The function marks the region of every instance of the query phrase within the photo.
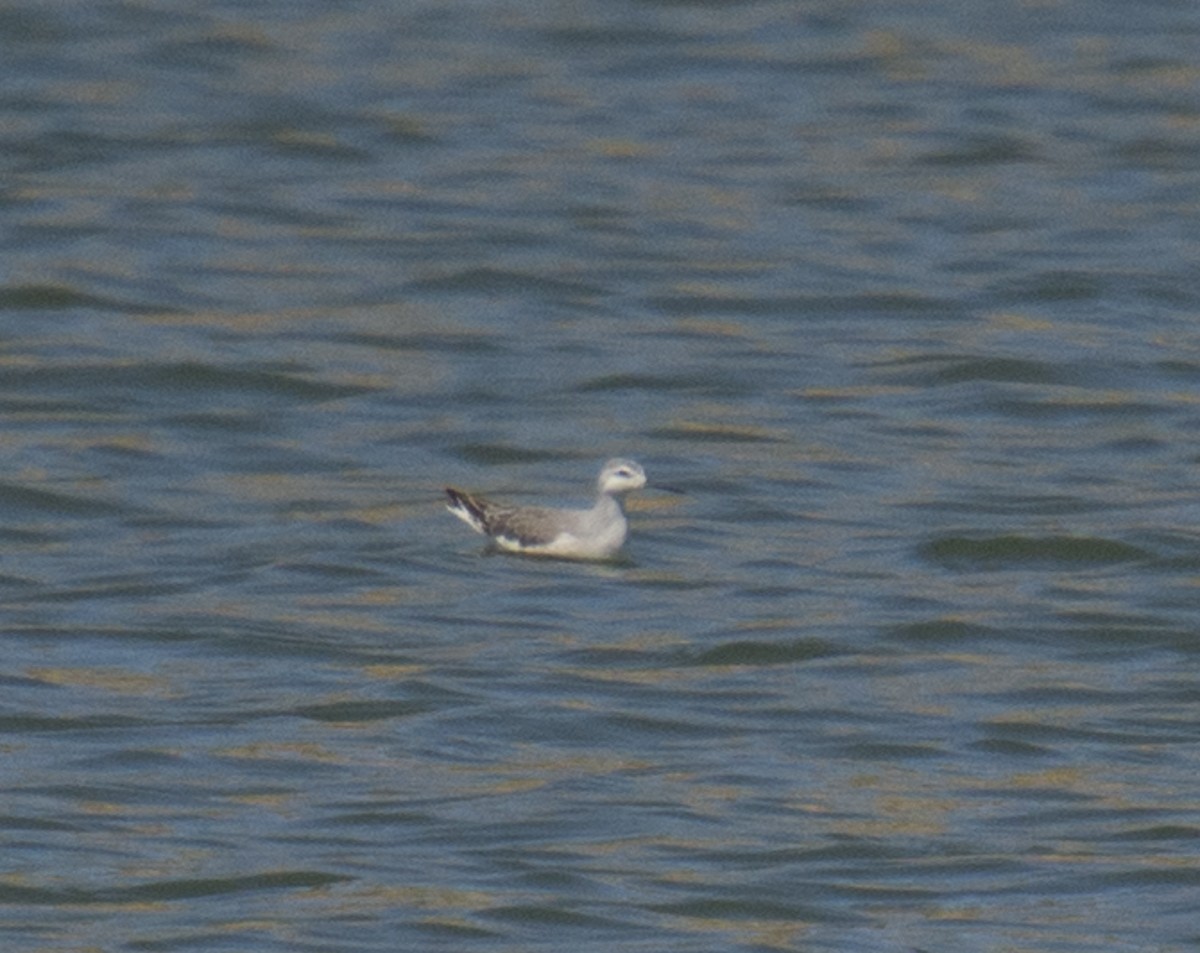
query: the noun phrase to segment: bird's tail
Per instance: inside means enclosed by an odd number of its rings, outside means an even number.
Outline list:
[[[446,487],[445,491],[450,501],[446,507],[448,511],[469,525],[478,532],[487,535],[487,518],[482,502],[477,500],[466,493],[450,487]]]

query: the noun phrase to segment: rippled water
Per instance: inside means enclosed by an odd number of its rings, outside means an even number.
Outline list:
[[[685,2],[384,4],[88,4],[63,1],[1,10],[0,393],[5,467],[0,477],[0,945],[5,951],[612,950],[1060,951],[1196,949],[1200,859],[1197,437],[1200,433],[1198,9],[1184,2],[1078,4]],[[628,454],[688,496],[634,498],[627,554],[602,566],[493,556],[439,505],[445,482],[516,500],[583,494],[604,457]]]

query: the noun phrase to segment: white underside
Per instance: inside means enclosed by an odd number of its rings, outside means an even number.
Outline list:
[[[581,539],[569,533],[561,533],[554,539],[547,543],[529,545],[517,540],[501,536],[492,537],[496,544],[507,551],[531,555],[540,555],[579,559],[602,559],[611,557],[619,550],[624,540],[625,534],[623,530],[619,535],[612,539],[595,538]]]

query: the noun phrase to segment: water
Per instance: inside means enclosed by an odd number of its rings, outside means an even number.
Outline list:
[[[1186,2],[1043,4],[514,3],[97,4],[13,3],[1,13],[0,393],[5,467],[0,479],[0,945],[7,951],[743,950],[1168,951],[1200,947],[1194,911],[1200,875],[1197,435],[1200,430],[1196,9]],[[440,507],[445,482],[519,500],[576,497],[604,458],[628,454],[688,496],[635,498],[625,559],[598,566],[492,556]]]

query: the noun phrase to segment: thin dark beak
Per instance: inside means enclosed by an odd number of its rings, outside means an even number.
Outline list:
[[[653,489],[678,495],[686,495],[686,491],[672,486],[658,483],[648,483],[646,488]]]

